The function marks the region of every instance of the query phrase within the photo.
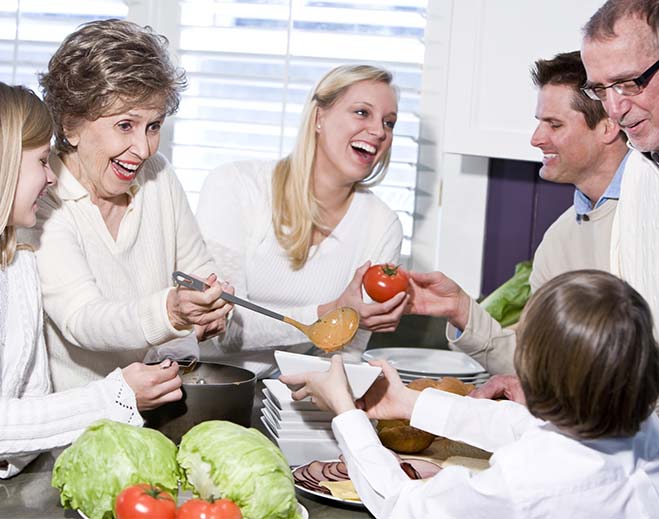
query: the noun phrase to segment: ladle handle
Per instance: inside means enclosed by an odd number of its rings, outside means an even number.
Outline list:
[[[226,301],[237,305],[242,306],[251,310],[281,321],[285,321],[285,317],[282,315],[265,308],[226,292],[222,292],[220,295],[220,298]]]
[[[220,295],[220,298],[228,302],[247,308],[251,310],[281,321],[285,321],[285,317],[282,315],[243,299],[223,291]],[[176,271],[172,275],[173,282],[182,287],[202,292],[209,288],[209,285],[202,281],[180,271]]]

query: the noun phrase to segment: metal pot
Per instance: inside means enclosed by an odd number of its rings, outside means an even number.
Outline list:
[[[191,371],[181,374],[183,396],[181,400],[166,404],[156,409],[142,413],[146,426],[159,430],[178,445],[183,434],[196,424],[209,420],[227,420],[247,427],[251,427],[251,419],[256,383],[256,375],[245,369],[227,365],[209,362],[199,362]]]

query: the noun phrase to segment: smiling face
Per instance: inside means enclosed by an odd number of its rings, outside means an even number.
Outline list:
[[[656,34],[645,21],[635,18],[622,18],[614,26],[616,36],[608,39],[585,39],[582,46],[581,54],[588,76],[588,84],[592,86],[609,85],[617,81],[636,78],[651,66],[659,57],[659,47]],[[609,88],[606,92],[607,97],[603,105],[609,116],[618,123],[634,146],[641,151],[659,151],[659,74],[655,74],[641,93],[635,96],[621,96]]]
[[[393,137],[393,130],[397,116],[397,101],[395,93],[391,86],[384,82],[376,81],[361,81],[350,86],[340,98],[331,106],[325,109],[319,108],[316,123],[317,140],[315,164],[315,171],[320,173],[327,172],[342,185],[350,185],[365,179],[384,154],[390,149]]]
[[[603,151],[603,145],[597,128],[605,121],[600,122],[595,129],[589,129],[583,113],[572,108],[571,104],[575,91],[571,86],[547,84],[539,90],[536,111],[537,127],[531,139],[531,144],[543,152],[543,165],[539,173],[543,179],[559,183],[571,183],[577,185],[586,178]]]
[[[50,145],[46,144],[39,147],[22,151],[21,161],[18,182],[15,194],[9,223],[16,227],[31,227],[36,224],[37,199],[44,194],[47,186],[55,183],[56,179],[48,164],[48,157],[50,150]]]
[[[70,170],[93,196],[108,200],[125,194],[145,160],[157,152],[160,140],[160,130],[165,117],[162,109],[146,108],[134,108],[118,114],[101,117],[92,121],[82,121],[73,129],[67,132],[67,141],[77,149],[63,157],[65,163]]]

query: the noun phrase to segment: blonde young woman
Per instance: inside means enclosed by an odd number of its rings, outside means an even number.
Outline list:
[[[27,89],[0,83],[0,478],[12,477],[40,452],[71,443],[93,420],[104,418],[136,425],[143,424],[139,412],[181,398],[178,365],[147,366],[135,363],[123,369],[115,369],[105,378],[78,389],[52,394],[47,354],[42,331],[43,321],[40,286],[34,253],[28,248],[17,244],[16,228],[33,226],[36,222],[37,199],[43,195],[47,187],[55,183],[55,177],[47,163],[52,135],[52,122],[47,109],[34,93]]]
[[[366,188],[384,174],[388,165],[397,113],[397,97],[390,72],[373,66],[359,65],[334,68],[321,79],[306,103],[297,142],[291,154],[278,162],[250,161],[226,164],[209,175],[201,191],[197,215],[202,232],[216,261],[226,269],[223,274],[236,288],[238,295],[309,324],[326,312],[341,306],[351,306],[359,311],[362,329],[343,355],[358,359],[372,331],[394,331],[400,319],[406,302],[405,293],[381,304],[363,302],[361,288],[362,278],[370,263],[397,263],[402,239],[402,228],[396,214]],[[299,352],[309,351],[310,345],[302,334],[288,325],[236,308],[230,334],[217,344],[219,357],[249,368],[264,376],[272,366],[272,350],[284,348]]]

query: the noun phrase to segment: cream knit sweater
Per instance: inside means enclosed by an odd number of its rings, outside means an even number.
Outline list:
[[[0,470],[0,479],[16,475],[39,452],[67,445],[80,435],[89,424],[98,419],[106,418],[140,426],[143,422],[137,410],[134,394],[117,369],[104,379],[92,383],[84,387],[57,394],[51,394],[47,355],[42,329],[43,323],[39,282],[34,254],[27,251],[19,251],[5,273],[7,281],[0,296],[8,302],[6,314],[0,315],[0,326],[5,328],[4,339],[0,345],[0,460],[7,459],[10,463],[6,470]]]
[[[398,263],[402,237],[402,227],[396,214],[370,191],[365,189],[355,192],[347,213],[327,238],[311,250],[310,258],[302,269],[293,272],[286,254],[276,239],[272,223],[272,198],[271,185],[274,162],[253,160],[225,164],[210,174],[203,185],[196,215],[202,232],[217,263],[222,266],[222,275],[235,287],[237,295],[309,325],[318,318],[317,306],[334,300],[345,290],[358,267],[368,260],[374,263]],[[212,340],[216,350],[202,347],[208,357],[243,366],[264,377],[273,366],[273,349],[284,349],[301,352],[309,351],[312,346],[301,332],[289,325],[235,306],[233,321],[223,341]],[[359,360],[370,336],[369,332],[360,330],[351,344],[341,351],[348,360]]]
[[[116,367],[143,360],[148,347],[188,334],[189,330],[178,331],[171,326],[166,311],[166,297],[172,285],[171,275],[176,269],[204,277],[217,270],[205,246],[183,190],[170,164],[159,153],[146,161],[129,191],[130,203],[121,223],[116,242],[111,236],[97,207],[91,201],[89,194],[56,156],[51,165],[59,180],[57,185],[41,204],[38,224],[28,235],[36,250],[45,309],[48,316],[46,335],[54,386],[57,391],[77,386],[103,377]]]
[[[611,231],[618,201],[610,198],[600,206],[588,213],[589,221],[577,222],[575,208],[571,207],[560,216],[547,230],[536,252],[530,279],[531,288],[533,292],[551,279],[565,272],[582,269],[596,269],[609,271],[609,253],[611,238]],[[511,329],[503,329],[477,302],[471,300],[469,320],[463,333],[456,339],[456,330],[452,325],[447,326],[447,337],[450,345],[468,354],[481,363],[484,368],[492,374],[503,374],[514,373],[513,357],[516,343],[515,331]]]

